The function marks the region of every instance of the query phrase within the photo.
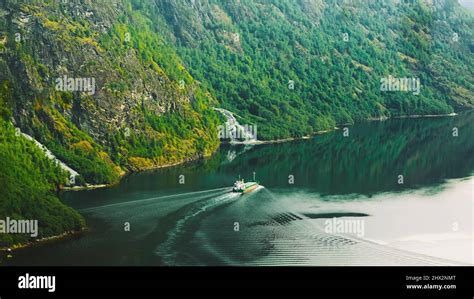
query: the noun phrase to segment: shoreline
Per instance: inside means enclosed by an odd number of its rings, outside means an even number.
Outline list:
[[[310,139],[317,135],[321,135],[327,133],[340,129],[341,128],[335,127],[333,129],[329,129],[325,130],[317,131],[309,135],[305,135],[300,137],[292,137],[280,139],[268,140],[256,140],[252,141],[234,142],[223,142],[220,144],[237,145],[251,145],[272,144],[281,143],[299,140],[305,140]]]
[[[459,113],[451,112],[453,113],[446,114],[442,114],[436,115],[436,114],[418,115],[407,115],[392,117],[392,119],[402,119],[421,118],[426,118],[445,117],[451,117],[459,115],[457,114]]]
[[[200,157],[196,159],[186,159],[182,161],[166,164],[144,168],[140,169],[136,171],[125,172],[122,174],[117,182],[110,184],[100,184],[96,185],[90,184],[86,184],[86,186],[62,187],[60,189],[61,192],[66,192],[83,191],[90,190],[107,188],[112,187],[118,184],[126,177],[135,174],[165,168],[181,165],[189,162],[198,161],[209,157],[213,155],[208,156]],[[217,151],[219,147],[215,150]]]
[[[8,254],[17,250],[23,249],[35,246],[40,246],[46,244],[50,242],[55,242],[60,240],[64,240],[71,237],[78,236],[87,232],[89,228],[85,227],[80,230],[76,231],[67,231],[57,235],[46,237],[32,241],[24,243],[20,243],[7,247],[0,247],[0,258],[3,256],[9,259]],[[0,260],[1,265],[1,259]]]
[[[78,191],[91,190],[105,188],[111,187],[116,184],[105,184],[93,185],[87,184],[86,186],[82,186],[66,187],[62,187],[61,186],[60,191]]]
[[[317,135],[321,135],[338,130],[343,126],[352,126],[358,123],[347,123],[345,124],[338,124],[335,128],[331,129],[322,130],[314,132],[309,135],[305,135],[300,137],[292,137],[280,139],[268,140],[256,140],[252,141],[232,142],[223,142],[220,144],[237,145],[251,145],[270,144],[281,143],[299,140],[303,140],[310,139]],[[417,115],[409,115],[389,117],[371,118],[364,120],[369,122],[374,121],[382,121],[400,119],[430,118],[443,117],[453,117],[459,114],[454,112],[452,113],[435,115],[437,114]]]
[[[305,140],[310,139],[317,135],[320,135],[341,129],[339,127],[335,127],[332,129],[318,131],[311,134],[299,137],[293,137],[274,140],[260,140],[249,142],[242,142],[226,143],[222,142],[211,155],[202,157],[186,159],[182,161],[147,168],[136,171],[124,173],[116,183],[110,184],[91,185],[70,187],[63,187],[59,190],[62,192],[81,191],[108,188],[120,183],[124,177],[138,173],[176,166],[191,162],[203,160],[215,154],[222,144],[239,145],[253,145],[274,144],[300,140]],[[85,227],[79,231],[70,231],[54,236],[44,238],[23,244],[17,244],[11,247],[0,247],[0,253],[21,249],[38,245],[40,246],[46,243],[61,240],[78,235],[82,234],[87,232],[87,227]],[[414,115],[400,116],[387,118],[367,119],[367,121],[383,121],[393,119],[427,118],[442,117],[450,117],[457,116],[457,113],[449,113],[451,114],[433,115]],[[340,126],[352,125],[354,124],[341,124]]]
[[[212,154],[206,157],[191,158],[181,161],[162,165],[149,167],[129,172],[124,173],[116,183],[108,184],[100,184],[96,185],[88,184],[84,186],[64,187],[60,188],[60,191],[68,192],[73,191],[81,191],[99,189],[112,187],[120,183],[122,179],[132,174],[156,170],[158,169],[176,166],[191,162],[203,160],[213,155],[223,144],[228,145],[253,145],[274,144],[294,141],[311,139],[315,136],[324,134],[341,129],[337,126],[351,126],[355,124],[340,124],[332,129],[321,130],[314,132],[309,135],[305,135],[300,137],[292,137],[270,140],[260,140],[237,142],[221,142],[220,144]],[[438,117],[453,117],[459,114],[454,112],[453,113],[445,114],[409,115],[389,117],[371,118],[365,120],[367,121],[383,121],[397,119],[433,118]]]

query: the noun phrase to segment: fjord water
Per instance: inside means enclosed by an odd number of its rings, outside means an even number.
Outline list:
[[[274,144],[223,146],[211,159],[129,176],[118,185],[105,189],[62,193],[62,199],[85,216],[90,230],[81,236],[16,251],[2,264],[19,265],[426,265],[469,264],[472,260],[472,218],[474,155],[474,113],[464,113],[453,117],[402,119],[363,123],[349,127],[349,136],[344,137],[341,129],[309,139]],[[364,219],[365,229],[363,235],[329,233],[325,230],[326,220],[334,219]],[[229,192],[236,177],[251,178],[254,171],[263,187],[249,194],[241,196]]]

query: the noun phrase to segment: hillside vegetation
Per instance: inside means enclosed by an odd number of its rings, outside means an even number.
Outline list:
[[[1,0],[0,5],[0,147],[2,151],[0,170],[0,217],[37,218],[41,223],[41,236],[49,236],[83,227],[83,218],[60,202],[56,191],[65,183],[66,175],[29,142],[14,134],[16,126],[43,144],[57,157],[79,173],[77,184],[115,184],[126,173],[170,165],[211,155],[219,146],[218,127],[222,120],[213,107],[222,107],[234,113],[241,124],[258,125],[257,139],[267,140],[307,135],[339,125],[372,119],[415,114],[445,114],[474,107],[474,16],[454,0],[371,1],[307,0],[251,0],[229,1],[205,0],[111,0],[100,2],[78,0],[58,1]],[[421,82],[420,93],[381,91],[381,79],[390,77],[415,79]],[[3,245],[27,241],[27,237],[0,236]],[[74,84],[59,84],[63,79]]]
[[[271,139],[300,136],[342,124],[377,118],[405,115],[444,114],[474,107],[474,15],[460,6],[455,0],[437,1],[413,1],[267,0],[219,1],[208,0],[191,2],[187,1],[164,0],[155,5],[133,0],[134,6],[155,21],[155,30],[168,37],[168,41],[173,44],[193,76],[202,82],[219,100],[224,107],[238,114],[243,123],[258,124],[259,139]],[[411,92],[381,92],[381,79],[389,76],[400,78],[420,78],[421,92],[417,95]]]
[[[57,235],[67,231],[79,231],[85,226],[84,219],[74,210],[62,204],[56,195],[57,187],[67,181],[67,175],[42,152],[32,141],[28,141],[15,131],[12,125],[0,119],[0,176],[1,195],[0,206],[0,220],[4,221],[8,218],[24,220],[38,220],[38,235],[35,239]],[[28,242],[32,238],[27,234],[10,234],[0,233],[0,248]]]

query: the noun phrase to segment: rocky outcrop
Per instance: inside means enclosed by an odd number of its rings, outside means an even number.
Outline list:
[[[128,1],[115,0],[96,4],[91,1],[53,1],[46,3],[8,0],[0,4],[1,13],[6,17],[0,28],[0,40],[5,49],[0,61],[2,69],[0,82],[8,86],[11,97],[6,104],[17,126],[59,155],[61,159],[79,169],[92,167],[83,160],[91,155],[103,162],[101,168],[108,168],[108,179],[88,177],[95,183],[109,183],[117,179],[124,171],[137,169],[133,162],[140,158],[149,160],[152,166],[207,155],[215,149],[218,142],[214,132],[204,132],[204,122],[206,118],[217,118],[212,110],[207,108],[206,101],[213,101],[193,80],[172,50],[161,43],[160,36],[152,32],[145,17],[133,12]],[[170,118],[192,124],[194,128],[188,126],[187,143],[177,142],[182,137],[168,129]],[[208,111],[207,116],[199,115],[204,111],[194,111],[198,101],[200,110]],[[159,128],[155,123],[161,116],[163,124]],[[173,147],[167,150],[164,145],[173,141]],[[153,154],[146,153],[146,149],[155,150]],[[216,125],[214,121],[210,121],[211,128]],[[199,149],[197,143],[205,143]],[[184,152],[191,153],[187,158]],[[72,151],[76,156],[70,157]]]

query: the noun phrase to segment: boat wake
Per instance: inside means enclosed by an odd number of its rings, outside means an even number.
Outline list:
[[[226,187],[224,188],[210,189],[208,190],[191,192],[185,193],[181,193],[170,195],[147,198],[138,200],[112,204],[100,206],[88,208],[79,210],[81,212],[89,212],[96,211],[109,208],[116,207],[120,208],[129,205],[134,206],[147,203],[151,203],[162,200],[179,198],[180,197],[189,197],[193,196],[193,197],[208,193],[227,190],[227,192],[231,188]]]
[[[345,209],[334,209],[340,203],[318,201],[313,193],[284,191],[274,193],[260,185],[252,192],[245,194],[231,192],[231,188],[220,188],[194,192],[160,196],[154,196],[128,202],[111,204],[80,210],[92,222],[97,221],[102,225],[93,225],[98,232],[77,241],[76,247],[81,249],[84,256],[93,256],[95,246],[110,248],[110,257],[101,257],[101,261],[91,259],[90,264],[107,264],[107,260],[120,260],[121,265],[177,265],[181,266],[214,265],[312,266],[317,265],[343,266],[352,265],[458,265],[458,263],[417,253],[408,252],[378,243],[351,234],[329,233],[325,231],[324,221],[336,217],[340,219],[368,219],[373,217],[362,210],[352,210],[350,203]],[[129,224],[130,231],[124,230],[124,224]],[[93,236],[107,235],[106,239]]]
[[[290,205],[281,202],[277,196],[267,189],[260,187],[261,192],[254,192],[242,197],[236,197],[231,194],[222,195],[198,204],[187,210],[168,235],[166,241],[160,245],[156,251],[165,265],[260,265],[264,266],[323,265],[341,266],[354,265],[452,265],[457,263],[450,261],[400,250],[372,242],[369,240],[351,235],[327,233],[321,223],[321,218],[332,218],[334,214],[306,215],[300,213]],[[368,215],[352,213],[343,213],[338,217],[363,217]],[[237,222],[239,229],[235,230]]]
[[[187,242],[187,238],[190,230],[200,217],[218,207],[229,202],[239,198],[240,194],[231,192],[215,197],[209,199],[203,202],[198,202],[183,209],[184,213],[176,223],[172,229],[168,231],[165,241],[159,245],[155,252],[162,260],[163,264],[170,265],[175,264],[177,257],[181,251],[179,247]]]

